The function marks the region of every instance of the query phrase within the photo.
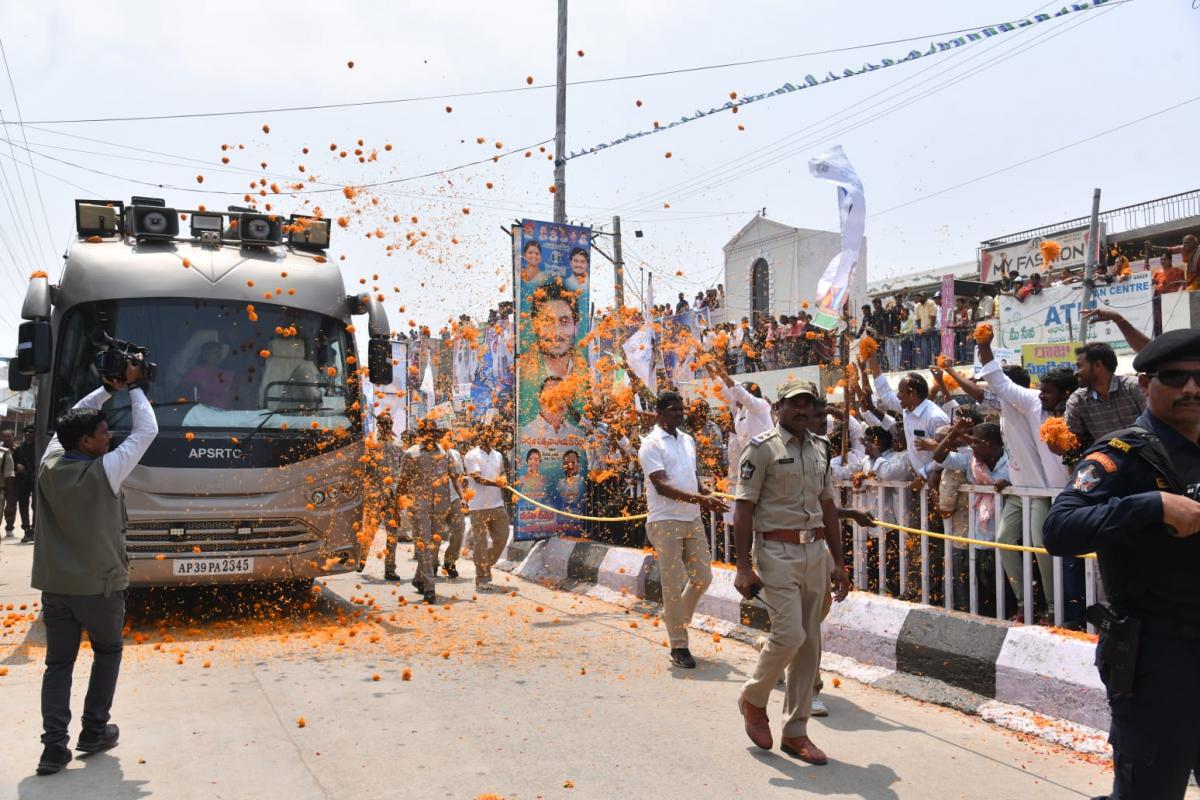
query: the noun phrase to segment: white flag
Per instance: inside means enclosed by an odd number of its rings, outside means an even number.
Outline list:
[[[434,382],[431,369],[431,363],[427,363],[423,378],[419,389],[425,394],[425,401],[427,405],[432,405],[434,401]]]
[[[859,258],[865,229],[865,203],[862,183],[839,144],[828,152],[810,160],[809,165],[810,173],[816,178],[831,181],[838,186],[838,194],[842,249],[831,261],[818,281],[816,298],[819,309],[836,318],[842,312]],[[831,328],[835,320],[829,320]]]
[[[630,370],[639,377],[646,386],[651,388],[655,387],[653,366],[654,356],[652,330],[652,324],[648,323],[640,328],[623,343],[622,348],[626,356],[626,360]]]

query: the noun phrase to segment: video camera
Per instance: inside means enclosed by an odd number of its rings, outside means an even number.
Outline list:
[[[155,378],[157,366],[148,360],[148,348],[111,337],[106,333],[102,333],[102,339],[97,343],[98,351],[95,356],[94,364],[101,377],[108,380],[123,381],[129,365],[141,366],[143,373],[142,379],[135,386],[142,388],[147,387]]]

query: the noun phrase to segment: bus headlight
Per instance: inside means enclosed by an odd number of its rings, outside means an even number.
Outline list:
[[[361,488],[353,482],[334,482],[320,487],[310,492],[309,503],[316,507],[333,506],[356,499],[361,492]]]

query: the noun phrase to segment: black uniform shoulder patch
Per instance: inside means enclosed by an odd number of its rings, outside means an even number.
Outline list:
[[[750,480],[753,476],[756,470],[755,465],[748,459],[742,461],[740,466],[739,477],[744,480]]]
[[[1094,462],[1083,462],[1077,469],[1072,484],[1073,489],[1082,493],[1088,493],[1095,489],[1101,482],[1100,467]]]

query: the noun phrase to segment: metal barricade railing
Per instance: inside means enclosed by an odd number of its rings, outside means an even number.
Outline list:
[[[908,540],[912,534],[881,527],[871,532],[855,523],[853,527],[853,583],[858,590],[868,590],[868,536],[876,537],[877,555],[876,593],[889,594],[888,586],[896,586],[900,597],[909,597]],[[926,491],[919,494],[919,519],[910,518],[910,484],[906,481],[866,480],[856,488],[852,481],[834,481],[837,488],[849,490],[849,507],[871,512],[877,519],[917,529],[929,530],[929,499]],[[990,539],[994,541],[999,532],[1007,496],[1021,501],[1021,546],[1032,549],[1042,539],[1032,531],[1033,501],[1040,499],[1053,500],[1059,490],[1010,487],[998,494],[992,486],[965,484],[958,491],[967,497],[967,531],[952,531],[955,536],[981,540],[980,515],[976,508],[976,498],[981,495],[991,499],[992,506]],[[975,544],[957,545],[949,540],[942,540],[943,590],[942,604],[947,610],[955,608],[956,568],[954,554],[958,548],[965,547],[968,597],[966,605],[970,613],[980,614],[978,551],[989,550],[994,553],[995,617],[1004,619],[1006,574],[999,549]],[[1051,576],[1044,576],[1041,584],[1053,583],[1053,625],[1063,626],[1066,611],[1063,558],[1052,556]],[[1021,581],[1024,622],[1031,625],[1034,620],[1033,573],[1033,553],[1028,549],[1021,552]],[[932,573],[930,536],[921,535],[919,548],[920,603],[930,604]],[[1097,595],[1095,560],[1083,559],[1084,596],[1087,605],[1094,603]],[[896,543],[895,578],[890,573],[892,565],[888,557],[888,539],[894,535]]]
[[[887,595],[891,586],[900,598],[910,598],[910,540],[914,535],[919,537],[919,602],[930,605],[933,586],[930,537],[882,527],[869,529],[852,522],[852,583],[857,590],[869,591],[869,540],[873,540],[877,553],[875,593]],[[909,481],[863,480],[857,488],[848,480],[834,480],[835,487],[848,492],[847,507],[869,511],[877,520],[928,531],[930,507],[928,493],[921,490],[918,501],[919,518],[911,516],[912,494]],[[993,552],[995,618],[1004,620],[1006,575],[999,549],[980,544],[957,544],[945,539],[941,543],[943,606],[950,611],[957,605],[955,551],[966,553],[966,606],[969,613],[980,615],[978,556],[981,551]],[[1007,497],[1017,498],[1021,504],[1021,547],[1032,548],[1042,539],[1032,531],[1033,501],[1040,499],[1052,501],[1060,490],[1010,487],[998,494],[992,486],[965,484],[958,489],[967,498],[967,531],[953,531],[954,536],[983,540],[976,500],[980,495],[992,502],[990,541],[994,541],[999,532]],[[732,526],[723,524],[721,515],[707,515],[712,561],[734,564]],[[1053,625],[1062,627],[1066,613],[1063,558],[1051,556],[1053,593]],[[1034,622],[1033,574],[1033,553],[1028,549],[1021,552],[1021,584],[1025,624]],[[1097,574],[1094,559],[1083,559],[1085,605],[1097,602]],[[894,563],[888,557],[890,539],[895,542],[896,556]]]

